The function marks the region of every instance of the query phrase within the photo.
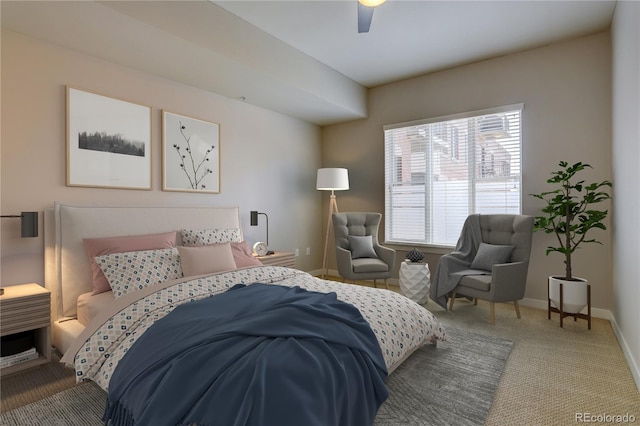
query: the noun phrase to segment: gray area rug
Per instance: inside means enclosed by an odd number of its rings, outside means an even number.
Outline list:
[[[447,328],[448,341],[422,347],[401,365],[388,379],[389,399],[381,406],[375,421],[376,426],[425,425],[483,425],[488,413],[503,370],[513,345],[511,341],[476,334],[453,328]],[[0,415],[0,425],[84,426],[100,425],[106,398],[106,393],[93,383],[86,383]]]
[[[379,426],[422,425],[454,425],[458,426],[471,425],[483,425],[488,414],[505,365],[513,346],[512,341],[477,334],[454,328],[447,327],[447,342],[439,342],[437,346],[427,345],[419,349],[402,364],[387,379],[389,397],[379,409],[374,425]]]
[[[94,383],[85,383],[50,396],[41,400],[15,409],[0,415],[0,424],[10,426],[79,426],[102,425],[101,419],[103,414],[106,400],[106,393]]]

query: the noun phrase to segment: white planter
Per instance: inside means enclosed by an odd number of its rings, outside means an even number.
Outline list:
[[[574,279],[579,281],[569,281],[555,277],[549,277],[549,298],[552,304],[555,308],[560,309],[560,284],[563,284],[563,307],[562,311],[566,313],[580,313],[588,304],[587,288],[588,280],[574,276]]]

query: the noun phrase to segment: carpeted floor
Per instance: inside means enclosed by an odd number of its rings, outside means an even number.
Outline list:
[[[513,304],[496,304],[496,325],[492,326],[489,321],[489,303],[480,300],[476,307],[470,302],[461,299],[455,303],[454,312],[445,310],[429,300],[424,306],[436,315],[445,325],[480,334],[514,341],[514,346],[504,371],[485,425],[491,426],[533,425],[540,426],[570,425],[580,423],[576,417],[586,414],[594,416],[624,416],[635,419],[634,425],[640,423],[640,393],[609,321],[596,318],[592,318],[592,329],[588,330],[586,320],[573,321],[570,317],[565,319],[563,328],[559,327],[558,314],[553,314],[551,319],[547,319],[547,311],[528,307],[520,306],[522,319],[517,319]],[[399,287],[391,286],[392,290],[400,292]],[[360,281],[360,285],[372,285]]]
[[[25,405],[5,413],[0,414],[0,424],[8,426],[79,426],[104,425],[101,420],[105,405],[106,393],[94,383],[85,383],[55,394],[33,403]]]
[[[547,319],[547,311],[520,306],[522,319],[517,318],[512,304],[496,304],[496,326],[491,326],[489,322],[489,303],[481,301],[475,306],[469,301],[457,301],[453,312],[446,311],[430,300],[426,306],[446,325],[453,326],[476,333],[510,340],[514,342],[514,347],[506,366],[485,425],[498,426],[525,425],[566,425],[577,424],[576,416],[585,413],[592,415],[625,415],[634,416],[636,424],[640,421],[640,395],[626,360],[609,322],[602,319],[592,318],[592,329],[588,330],[586,320],[565,319],[564,328],[560,328],[558,314],[552,314],[552,320]]]
[[[447,341],[435,345],[427,345],[419,349],[387,379],[389,398],[381,407],[375,421],[375,426],[420,425],[433,425],[454,424],[462,426],[484,424],[503,370],[512,348],[512,342],[497,338],[483,336],[449,327]],[[106,393],[93,384],[89,383],[80,385],[2,414],[0,420],[3,425],[35,425],[88,426],[101,424],[100,418],[105,404]]]
[[[52,356],[52,362],[20,373],[1,378],[0,383],[0,412],[5,412],[41,399],[70,388],[75,385],[75,377],[72,369],[65,367],[58,362],[59,358],[55,352]]]

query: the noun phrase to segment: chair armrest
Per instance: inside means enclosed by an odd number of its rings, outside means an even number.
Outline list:
[[[498,264],[492,265],[492,283],[490,293],[491,300],[498,302],[518,300],[524,298],[528,268],[528,262],[511,262],[513,263]]]
[[[374,249],[379,258],[389,266],[389,270],[392,272],[395,265],[396,253],[394,249],[389,248],[379,245],[374,245]]]
[[[341,276],[345,278],[352,279],[353,269],[352,263],[351,252],[343,248],[336,246],[336,258],[338,271]]]

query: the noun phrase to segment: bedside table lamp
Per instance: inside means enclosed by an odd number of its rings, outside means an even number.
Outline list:
[[[264,215],[266,219],[266,246],[268,247],[269,243],[268,234],[269,234],[268,219],[268,215],[265,213],[260,212],[256,211],[250,211],[250,225],[253,226],[257,226],[258,224],[258,215]],[[270,250],[266,251],[266,255],[273,254],[274,252]]]
[[[329,235],[332,222],[332,215],[334,212],[338,212],[336,197],[334,193],[335,190],[349,190],[349,185],[348,170],[344,168],[322,168],[317,170],[317,179],[316,190],[330,190],[331,192],[326,234],[324,247],[323,266],[321,278],[324,278],[326,274],[327,254]]]
[[[21,212],[21,215],[4,215],[0,216],[0,217],[5,218],[21,218],[21,238],[38,237],[38,212]]]

